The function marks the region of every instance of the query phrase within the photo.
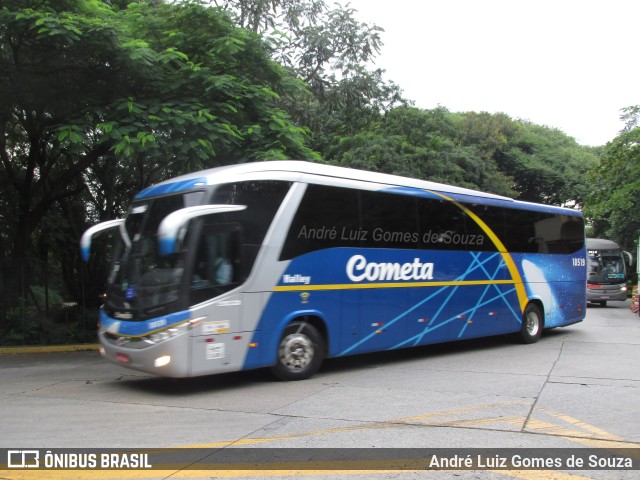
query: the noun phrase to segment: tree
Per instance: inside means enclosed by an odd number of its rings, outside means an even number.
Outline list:
[[[78,195],[89,185],[89,198],[94,201],[90,214],[94,219],[122,208],[121,198],[161,178],[193,169],[260,158],[319,158],[305,145],[307,129],[293,124],[288,114],[276,105],[281,91],[287,90],[286,71],[270,59],[264,44],[255,34],[236,27],[223,13],[199,4],[133,3],[120,9],[97,0],[61,1],[46,0],[6,1],[0,15],[0,182],[13,196],[4,220],[15,227],[11,244],[12,255],[23,258],[28,252],[37,227],[53,203]]]
[[[498,167],[505,174],[514,178],[516,191],[520,194],[520,199],[528,201],[558,205],[583,205],[587,190],[586,172],[596,164],[596,157],[594,151],[588,147],[580,146],[576,141],[559,130],[527,122],[519,122],[519,127],[498,157]]]
[[[482,159],[483,169],[479,172],[478,185],[482,190],[514,198],[520,195],[514,188],[516,183],[513,177],[499,169],[498,163],[509,144],[519,131],[520,127],[519,123],[503,113],[473,112],[467,112],[461,115],[461,123],[458,129],[458,135],[464,145],[473,146]]]
[[[328,160],[336,164],[402,175],[489,191],[494,193],[511,196],[517,194],[511,188],[513,180],[497,170],[495,162],[482,154],[479,144],[472,141],[465,142],[466,114],[454,114],[442,107],[431,110],[423,110],[412,107],[396,107],[379,116],[379,120],[370,122],[356,135],[346,134],[328,145],[323,152]]]
[[[336,78],[331,76],[336,72],[340,72],[342,77],[348,77],[354,68],[358,68],[371,60],[379,53],[382,43],[380,35],[382,29],[374,25],[369,25],[356,20],[356,10],[349,7],[344,8],[337,4],[333,8],[329,8],[324,0],[215,0],[215,4],[235,14],[238,25],[261,35],[271,43],[274,57],[278,62],[294,71],[296,76],[308,84],[316,95],[322,95],[328,85],[332,85]]]
[[[607,237],[615,240],[629,249],[634,245],[640,234],[640,210],[637,202],[640,197],[640,128],[626,129],[604,148],[600,164],[590,172],[591,190],[585,209],[586,216],[594,225],[594,235]]]
[[[88,0],[6,0],[0,10],[0,244],[8,260],[0,259],[0,330],[6,332],[18,324],[27,324],[23,302],[43,280],[22,276],[27,264],[53,265],[57,276],[64,278],[70,301],[80,302],[81,291],[77,284],[82,272],[87,273],[84,288],[88,305],[96,298],[105,277],[106,244],[95,243],[101,262],[90,263],[87,270],[80,267],[77,243],[82,232],[90,223],[122,215],[133,193],[151,183],[186,171],[236,162],[282,158],[319,159],[318,155],[307,146],[308,129],[295,123],[281,106],[282,99],[296,95],[300,85],[287,70],[273,61],[264,42],[257,35],[237,27],[222,11],[197,3],[136,2]]]
[[[634,105],[632,106],[626,107],[621,110],[621,114],[620,119],[625,122],[625,126],[620,133],[624,133],[629,132],[639,127],[640,115],[640,105]]]
[[[381,70],[369,71],[363,68],[354,69],[353,75],[335,82],[329,86],[320,99],[303,104],[296,116],[308,125],[312,132],[312,147],[323,154],[328,159],[331,155],[331,148],[344,137],[354,135],[375,127],[383,118],[384,114],[391,111],[393,107],[408,104],[402,97],[400,89],[392,82],[383,81]]]
[[[282,96],[280,105],[290,114],[297,124],[308,126],[313,133],[312,148],[321,151],[344,135],[354,135],[394,106],[409,104],[402,96],[400,88],[392,82],[383,80],[383,70],[371,70],[367,66],[379,52],[382,45],[381,28],[358,21],[355,9],[337,4],[330,8],[324,0],[219,0],[215,3],[235,16],[238,25],[260,34],[271,47],[273,58],[292,72],[300,82],[297,89],[289,89],[290,95]]]

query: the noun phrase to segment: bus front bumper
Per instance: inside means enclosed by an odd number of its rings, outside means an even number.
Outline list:
[[[587,301],[592,302],[620,301],[623,301],[627,299],[627,287],[623,284],[610,285],[602,284],[587,284]]]
[[[165,377],[180,378],[190,376],[189,360],[188,335],[184,334],[157,344],[140,346],[137,341],[133,341],[128,337],[115,337],[99,332],[100,353],[106,360],[123,367],[146,372]]]

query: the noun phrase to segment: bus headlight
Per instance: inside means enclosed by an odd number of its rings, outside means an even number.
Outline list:
[[[171,362],[171,356],[169,355],[164,355],[155,359],[154,364],[155,367],[163,367],[167,365]]]

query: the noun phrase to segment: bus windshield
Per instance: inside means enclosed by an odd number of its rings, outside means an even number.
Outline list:
[[[625,264],[622,252],[619,250],[590,250],[588,254],[588,261],[589,265],[588,278],[589,283],[598,283],[605,284],[620,283],[625,281]]]
[[[239,284],[250,272],[264,237],[278,209],[290,187],[290,183],[278,181],[246,181],[215,185],[208,190],[191,191],[152,198],[142,198],[133,203],[124,224],[125,233],[115,247],[107,288],[105,311],[116,319],[138,321],[169,314],[215,297]],[[247,209],[208,215],[188,224],[180,241],[181,247],[174,253],[162,256],[158,242],[158,229],[162,221],[170,214],[178,210],[203,204],[214,205],[244,205]]]
[[[185,268],[184,254],[180,252],[169,255],[160,255],[158,249],[157,232],[160,222],[169,214],[179,209],[199,204],[205,192],[191,192],[136,202],[132,205],[124,225],[129,240],[120,239],[116,245],[107,287],[107,309],[113,312],[117,318],[142,319],[167,313],[168,307],[178,301],[180,288]]]

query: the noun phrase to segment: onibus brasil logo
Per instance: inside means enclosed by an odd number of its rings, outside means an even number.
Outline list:
[[[7,451],[7,468],[12,469],[145,469],[152,468],[149,459],[149,455],[145,453],[126,453],[122,452],[114,453],[97,453],[93,452],[85,453],[63,451],[65,452],[47,450],[43,455],[39,449],[17,449]]]

